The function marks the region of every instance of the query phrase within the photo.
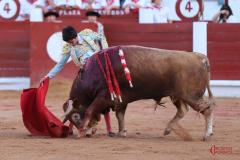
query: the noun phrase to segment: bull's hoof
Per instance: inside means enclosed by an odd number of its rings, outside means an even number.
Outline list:
[[[121,137],[125,138],[127,135],[127,130],[123,130],[123,131],[118,132],[118,136]]]
[[[164,132],[164,136],[169,135],[171,133],[171,129],[170,128],[166,128]]]
[[[87,139],[88,138],[91,138],[93,136],[90,134],[86,134]]]
[[[110,137],[115,137],[117,135],[113,132],[109,132],[108,135]]]
[[[84,137],[85,136],[85,132],[83,133],[78,133],[77,137],[78,139]]]
[[[87,132],[86,134],[86,130],[78,130],[78,133],[77,138],[81,138],[86,136]]]
[[[214,133],[210,133],[210,134],[203,136],[202,141],[206,141],[205,142],[210,140],[210,139],[213,134]]]
[[[204,136],[202,139],[202,141],[204,141],[205,142],[209,140],[209,137]]]
[[[90,138],[92,136],[93,128],[88,128],[85,133],[86,137]]]

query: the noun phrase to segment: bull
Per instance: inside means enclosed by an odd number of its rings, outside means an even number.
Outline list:
[[[163,97],[170,97],[177,110],[176,115],[169,121],[163,135],[168,135],[172,130],[174,125],[185,116],[189,109],[189,106],[204,116],[205,120],[206,129],[204,132],[203,140],[207,140],[213,133],[213,110],[214,102],[212,93],[209,86],[210,76],[210,68],[208,59],[204,54],[181,51],[166,50],[139,46],[128,45],[124,46],[120,46],[124,53],[127,64],[131,74],[134,87],[131,88],[125,78],[125,75],[118,54],[118,47],[113,47],[102,51],[105,52],[110,52],[109,56],[118,81],[122,94],[122,102],[116,101],[112,101],[102,72],[94,55],[88,61],[83,70],[80,71],[76,77],[72,85],[68,101],[65,105],[65,117],[64,121],[69,120],[77,127],[80,135],[82,135],[87,127],[91,127],[91,124],[94,119],[98,119],[100,113],[111,108],[115,111],[118,122],[119,134],[123,136],[126,136],[124,117],[128,103],[142,99],[152,99],[156,101],[156,105],[160,103]],[[103,54],[99,54],[100,59],[105,67],[104,57]],[[209,97],[203,97],[206,89],[208,92]]]

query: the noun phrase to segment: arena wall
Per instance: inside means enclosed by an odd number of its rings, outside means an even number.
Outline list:
[[[0,89],[20,89],[29,87],[30,77],[29,57],[30,49],[30,26],[28,22],[15,23],[11,22],[1,22],[0,25],[0,36],[1,34],[0,43]]]
[[[211,68],[211,83],[214,90],[214,94],[218,96],[233,96],[240,97],[239,83],[240,77],[240,57],[239,50],[240,36],[238,30],[240,25],[236,24],[226,24],[222,25],[203,22],[187,23],[161,24],[151,25],[153,24],[139,24],[135,22],[131,23],[111,23],[104,21],[105,33],[110,45],[127,45],[132,44],[166,49],[177,50],[194,51],[207,54],[210,60]],[[61,42],[61,35],[58,34],[65,25],[73,25],[79,30],[86,28],[96,29],[96,25],[78,23],[71,21],[54,24],[49,23],[1,22],[0,31],[4,38],[0,39],[0,54],[1,58],[0,73],[0,89],[20,89],[27,88],[31,86],[36,86],[41,78],[55,65],[58,60],[53,58],[61,56],[61,47],[59,47]],[[70,62],[55,79],[73,79],[77,72],[77,68]],[[226,88],[230,89],[226,93]]]
[[[240,69],[239,71],[240,65],[240,44],[239,46],[240,41],[239,24],[219,24],[203,22],[193,22],[193,51],[201,53],[207,55],[210,61],[211,69],[210,67],[211,73],[211,87],[215,96],[224,97],[240,97]]]

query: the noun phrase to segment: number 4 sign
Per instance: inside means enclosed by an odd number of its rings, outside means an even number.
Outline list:
[[[19,13],[20,8],[20,4],[19,4],[18,0],[0,0],[0,20],[13,20],[17,18]]]
[[[203,15],[202,14],[203,4],[203,0],[177,0],[176,5],[176,12],[180,19],[184,21],[188,21],[199,20],[199,16]]]

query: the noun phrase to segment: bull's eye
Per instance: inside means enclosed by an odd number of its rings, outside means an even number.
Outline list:
[[[80,121],[80,115],[77,113],[73,113],[71,117],[74,122],[76,122]]]

